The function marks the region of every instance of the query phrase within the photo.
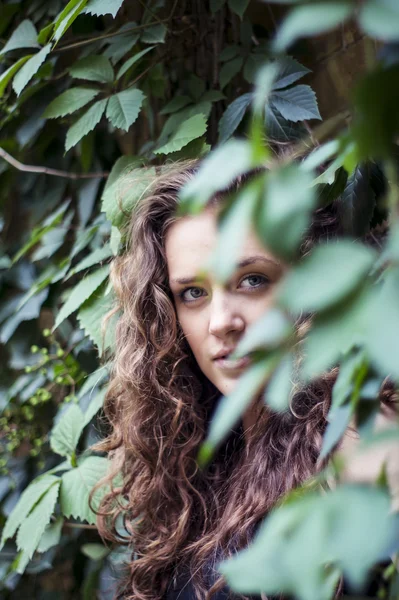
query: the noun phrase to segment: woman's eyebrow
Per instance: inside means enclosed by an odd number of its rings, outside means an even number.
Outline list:
[[[277,266],[281,266],[281,263],[279,261],[268,258],[262,255],[253,255],[242,260],[237,264],[237,268],[242,268],[249,265],[253,264],[257,262],[262,262],[267,264],[271,264]]]
[[[247,266],[258,262],[262,262],[266,264],[277,266],[282,266],[279,262],[266,257],[261,255],[253,255],[242,260],[237,264],[236,268],[243,268]],[[190,277],[179,278],[175,278],[170,280],[170,284],[179,284],[183,285],[190,284],[194,282],[198,282],[202,277],[195,277],[190,276]]]

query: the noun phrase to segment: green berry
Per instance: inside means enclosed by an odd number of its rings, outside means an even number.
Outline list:
[[[35,354],[35,353],[39,352],[39,347],[36,345],[32,345],[31,348],[31,352]]]
[[[26,366],[25,369],[25,373],[31,373],[32,371],[32,367],[30,366]]]
[[[63,350],[60,348],[59,348],[56,353],[57,357],[61,358],[62,357],[64,356],[64,350]]]
[[[44,329],[42,333],[44,337],[49,337],[51,334],[51,330],[47,328],[45,329]]]

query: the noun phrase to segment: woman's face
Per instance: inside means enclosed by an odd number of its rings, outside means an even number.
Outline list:
[[[214,210],[209,209],[197,216],[182,218],[171,225],[166,236],[165,245],[169,282],[176,306],[177,316],[188,343],[201,370],[223,395],[227,395],[233,390],[239,376],[249,363],[248,358],[237,361],[229,360],[228,354],[232,352],[248,327],[262,315],[272,303],[274,286],[284,272],[284,265],[266,250],[262,246],[254,232],[248,235],[243,246],[234,274],[225,285],[218,284],[209,274],[205,279],[199,279],[198,274],[202,271],[217,242],[217,217]]]

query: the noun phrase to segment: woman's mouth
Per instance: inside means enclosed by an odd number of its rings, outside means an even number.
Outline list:
[[[236,359],[229,358],[230,354],[222,357],[213,360],[221,370],[231,371],[240,370],[248,366],[251,361],[251,359],[247,356]]]

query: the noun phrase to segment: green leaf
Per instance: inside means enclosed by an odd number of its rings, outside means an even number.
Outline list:
[[[107,14],[111,14],[113,18],[115,18],[124,1],[125,0],[90,0],[86,7],[84,12],[91,14],[95,16],[101,16]]]
[[[61,12],[57,18],[54,24],[54,32],[53,37],[57,43],[67,30],[73,23],[79,15],[83,10],[88,1],[89,0],[70,0],[66,6]]]
[[[56,521],[50,524],[48,524],[41,538],[38,546],[36,551],[43,553],[53,547],[58,545],[60,541],[61,537],[62,529],[64,522],[63,517],[58,517]]]
[[[247,93],[235,99],[227,108],[220,120],[218,128],[219,132],[219,143],[222,143],[231,137],[241,122],[249,105],[250,105],[252,98],[252,93]]]
[[[294,43],[298,38],[305,37],[309,37],[321,34],[331,30],[347,20],[350,16],[353,10],[353,3],[349,0],[340,0],[342,1],[325,2],[295,7],[289,13],[278,30],[273,45],[275,52],[282,52]]]
[[[282,115],[286,119],[295,122],[302,120],[317,119],[321,119],[317,104],[316,95],[310,86],[304,85],[298,85],[285,90],[274,91],[270,99],[272,104]]]
[[[46,528],[54,511],[58,496],[60,484],[60,480],[58,480],[48,489],[35,506],[29,516],[24,519],[19,529],[16,542],[19,550],[23,550],[31,558],[38,546]]]
[[[376,367],[380,370],[382,375],[389,375],[397,380],[399,379],[398,349],[399,331],[399,269],[393,268],[386,273],[385,279],[378,292],[375,301],[373,305],[368,325],[367,338],[367,347],[369,355]]]
[[[272,90],[274,82],[278,72],[276,64],[272,63],[268,63],[259,69],[256,75],[255,86],[253,94],[253,107],[255,115],[263,115],[263,111],[268,102],[270,94]]]
[[[113,256],[117,256],[119,252],[120,244],[122,239],[122,235],[120,230],[116,227],[112,225],[111,232],[111,233],[109,242],[111,251],[113,255]]]
[[[292,326],[290,322],[283,312],[278,308],[269,308],[262,316],[249,326],[243,338],[238,343],[233,355],[239,357],[244,356],[256,350],[273,350],[277,348],[292,335]]]
[[[57,454],[68,457],[74,453],[81,434],[84,427],[83,414],[80,408],[76,405],[72,405],[64,412],[52,430],[50,438],[50,445],[52,450]]]
[[[111,339],[111,326],[109,322],[105,325],[107,329],[102,330],[102,323],[104,318],[107,314],[114,306],[114,299],[111,293],[104,295],[104,290],[100,290],[100,293],[96,294],[86,302],[83,305],[78,314],[78,320],[80,325],[89,336],[97,347],[100,357],[103,353],[103,349],[107,349],[110,345]]]
[[[164,43],[167,31],[166,26],[162,23],[146,28],[141,35],[141,41],[145,43],[153,44],[158,43]]]
[[[131,157],[121,157],[115,164],[107,181],[102,197],[102,211],[105,212],[108,219],[114,226],[120,227],[126,219],[126,215],[130,215],[136,203],[143,193],[154,179],[156,175],[155,168],[150,168],[138,169],[133,167],[137,166],[137,158]]]
[[[220,84],[220,88],[223,89],[233,78],[235,76],[240,72],[243,64],[243,57],[240,56],[229,61],[224,64],[220,70],[219,79]]]
[[[328,456],[342,438],[350,423],[353,413],[353,408],[352,404],[346,404],[336,408],[329,414],[327,427],[323,437],[323,445],[319,456],[319,460],[322,460]]]
[[[110,97],[107,106],[106,116],[114,127],[128,131],[130,127],[136,120],[139,114],[143,101],[145,97],[142,91],[136,88],[129,88]]]
[[[85,270],[95,265],[101,264],[103,261],[112,256],[112,252],[109,244],[105,244],[104,246],[97,248],[92,252],[86,256],[69,272],[68,277],[70,277],[75,274],[83,270]]]
[[[59,481],[60,478],[45,474],[34,480],[23,492],[17,503],[14,507],[7,520],[2,533],[1,546],[2,547],[7,539],[12,538],[22,523],[47,491],[55,484]]]
[[[241,417],[251,402],[261,390],[270,374],[270,363],[262,361],[249,367],[238,380],[232,393],[228,396],[223,397],[219,400],[210,424],[208,433],[205,441],[201,448],[199,456],[200,462],[207,462],[209,455],[216,449],[238,422]]]
[[[332,140],[318,147],[308,155],[302,163],[302,168],[311,171],[319,167],[324,163],[329,160],[339,152],[340,145],[338,140]]]
[[[231,10],[239,16],[241,20],[242,20],[244,13],[246,10],[249,3],[249,0],[228,0],[228,5],[230,9]]]
[[[353,291],[363,284],[376,259],[376,255],[373,250],[360,243],[344,240],[319,244],[286,278],[279,293],[279,299],[282,304],[294,313],[321,311],[328,309],[347,298]]]
[[[109,99],[103,99],[94,103],[69,129],[67,133],[65,145],[66,152],[74,146],[88,133],[93,130],[100,121],[105,111]]]
[[[181,124],[188,119],[199,114],[203,114],[206,119],[208,118],[212,108],[212,103],[208,101],[201,101],[196,104],[190,105],[175,113],[170,115],[166,121],[158,140],[159,145],[163,144],[169,135],[173,135]]]
[[[78,60],[69,70],[71,77],[103,83],[112,83],[114,76],[114,71],[109,59],[102,55],[91,55]]]
[[[8,84],[13,77],[30,58],[30,56],[25,56],[16,62],[0,75],[0,98],[2,97],[6,89]]]
[[[129,155],[125,155],[118,158],[114,164],[108,177],[103,193],[104,194],[110,190],[113,185],[122,177],[126,175],[130,171],[132,171],[136,168],[142,163],[142,159],[134,156]]]
[[[306,130],[302,124],[294,124],[291,122],[286,120],[276,108],[271,103],[266,107],[265,116],[265,122],[267,135],[272,140],[285,142],[299,140],[306,134]]]
[[[22,91],[38,71],[39,69],[46,59],[46,58],[51,50],[51,44],[49,44],[44,47],[36,54],[30,57],[27,61],[18,72],[14,78],[13,83],[13,87],[18,97]]]
[[[176,96],[169,102],[165,106],[160,112],[159,114],[164,115],[174,113],[180,110],[193,101],[189,96],[179,95]]]
[[[287,354],[279,364],[271,377],[266,389],[264,396],[265,403],[273,410],[277,412],[281,412],[286,411],[289,407],[290,401],[292,396],[293,386],[294,362],[292,354]]]
[[[211,102],[211,103],[226,99],[226,96],[219,90],[214,90],[208,90],[204,92],[200,98],[200,103],[207,102]]]
[[[63,474],[61,484],[60,500],[61,506],[61,510],[64,516],[86,521],[91,524],[96,524],[96,516],[89,506],[89,495],[95,485],[107,474],[108,468],[108,462],[106,458],[91,456],[80,461],[77,467]],[[98,508],[99,502],[105,490],[99,490],[94,494],[93,501],[94,508]]]
[[[96,390],[91,401],[84,414],[84,425],[86,426],[98,412],[103,406],[105,397],[107,390],[106,386],[100,390]]]
[[[60,324],[81,306],[97,289],[109,274],[109,266],[106,265],[88,275],[77,284],[72,290],[67,300],[58,314],[55,322],[54,329],[58,328]]]
[[[226,0],[210,0],[210,7],[212,14],[213,14],[220,10],[224,5]]]
[[[359,8],[358,21],[360,26],[364,32],[372,37],[385,41],[393,42],[399,40],[399,6],[395,1],[389,0],[366,0]]]
[[[257,165],[254,161],[250,144],[242,140],[229,140],[227,143],[211,152],[202,162],[195,177],[183,187],[180,193],[180,211],[199,212],[206,204],[215,193],[226,188],[239,176],[245,173]]]
[[[367,287],[358,291],[344,302],[328,311],[316,316],[313,320],[311,329],[304,341],[304,361],[302,367],[302,376],[307,380],[317,377],[339,362],[340,358],[351,350],[356,345],[361,346],[365,343],[367,330],[369,325],[373,296]]]
[[[370,183],[370,167],[368,164],[358,165],[349,178],[342,194],[336,202],[339,218],[343,229],[346,233],[355,237],[360,237],[368,232],[376,202],[376,195]]]
[[[145,55],[149,52],[153,50],[156,46],[151,46],[139,52],[125,62],[119,70],[117,74],[117,80],[119,80],[131,67]]]
[[[186,84],[189,92],[194,101],[198,102],[205,93],[206,89],[206,83],[203,78],[198,76],[193,73],[191,73],[188,79]]]
[[[63,244],[67,234],[70,230],[70,227],[74,214],[71,210],[65,217],[60,226],[52,228],[41,236],[40,246],[35,250],[31,256],[31,260],[34,262],[53,256]]]
[[[101,384],[106,380],[107,376],[107,371],[105,366],[99,368],[88,376],[86,378],[82,386],[77,395],[79,399],[82,399],[86,394],[90,393],[90,395],[94,393]]]
[[[288,502],[274,510],[262,524],[250,546],[219,566],[218,570],[225,576],[230,587],[236,592],[243,594],[288,595],[303,600],[329,600],[334,596],[340,573],[336,569],[342,570],[350,583],[358,589],[365,581],[370,567],[386,553],[396,534],[395,516],[390,513],[390,501],[388,493],[378,488],[346,485],[326,494],[303,494],[293,502]],[[373,543],[370,543],[370,523],[373,523]]]
[[[133,47],[138,42],[140,34],[131,30],[136,27],[136,23],[132,22],[127,22],[119,29],[118,34],[109,39],[107,43],[109,44],[103,55],[110,59],[112,64],[114,65],[120,61]]]
[[[255,224],[260,238],[268,248],[284,259],[289,260],[297,254],[299,245],[310,219],[311,212],[314,207],[316,199],[312,182],[312,174],[302,171],[298,165],[293,164],[269,171],[266,182],[265,197],[260,204]],[[280,235],[284,230],[284,236]]]
[[[7,343],[19,325],[24,321],[35,319],[39,317],[42,305],[48,296],[49,291],[48,289],[44,289],[32,297],[18,310],[13,315],[8,318],[2,326],[0,332],[0,342],[3,344]]]
[[[48,24],[48,25],[41,29],[37,37],[37,40],[39,44],[44,45],[48,42],[53,31],[53,23]]]
[[[204,115],[198,114],[184,121],[179,127],[168,143],[155,150],[154,149],[154,154],[167,154],[179,150],[195,139],[202,136],[207,131],[207,124]]]
[[[226,283],[236,269],[236,265],[246,237],[249,233],[255,208],[263,187],[263,177],[261,176],[249,182],[247,185],[242,187],[233,203],[228,210],[223,216],[219,231],[216,246],[210,257],[205,269],[210,269],[218,281]]]
[[[79,87],[75,87],[67,90],[51,102],[47,107],[43,114],[43,118],[55,118],[62,117],[68,114],[70,114],[80,109],[93,99],[99,93],[99,89]]]
[[[0,51],[0,56],[8,52],[16,49],[25,48],[38,48],[39,46],[37,39],[37,32],[35,27],[33,23],[28,19],[24,19],[18,26],[14,31],[8,41]]]
[[[45,234],[61,222],[63,218],[65,212],[69,204],[69,200],[63,203],[42,222],[40,226],[36,227],[32,232],[31,236],[27,243],[19,250],[13,259],[13,265],[23,256],[35,245],[40,241]]]
[[[363,367],[365,363],[364,352],[358,352],[354,354],[350,354],[341,362],[338,376],[336,380],[333,388],[331,408],[332,411],[341,406],[352,396],[353,384],[359,372]]]
[[[278,66],[278,71],[275,82],[273,86],[274,90],[285,88],[298,80],[312,71],[302,65],[290,56],[286,56],[279,59],[277,64]]]
[[[86,556],[92,560],[101,560],[107,556],[110,552],[109,548],[101,544],[91,543],[86,543],[81,546],[81,552]]]

